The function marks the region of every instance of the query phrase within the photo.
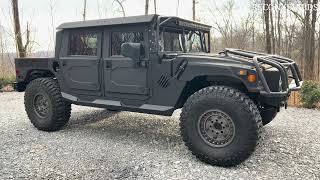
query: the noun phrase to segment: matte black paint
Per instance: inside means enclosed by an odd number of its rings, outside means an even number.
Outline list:
[[[250,63],[240,62],[223,55],[215,55],[207,53],[175,53],[163,55],[157,51],[155,29],[154,25],[156,24],[158,15],[143,16],[90,21],[69,23],[59,25],[56,39],[55,58],[18,58],[15,60],[16,66],[20,73],[16,82],[26,84],[30,82],[30,74],[35,73],[40,77],[48,72],[45,76],[58,78],[63,97],[75,104],[90,106],[111,108],[114,109],[165,115],[171,115],[174,110],[181,107],[186,98],[192,93],[213,82],[225,81],[223,85],[231,85],[235,83],[241,87],[245,87],[244,91],[249,94],[257,96],[255,100],[259,100],[259,94],[262,86],[257,83],[249,83],[246,78],[242,77],[237,74],[240,69],[245,70],[250,73],[255,74],[254,66]],[[129,57],[111,55],[111,32],[143,32],[144,38],[143,46],[145,56],[139,61],[134,60]],[[98,55],[93,57],[83,56],[67,56],[69,34],[78,31],[94,31],[98,33]],[[203,82],[198,82],[199,87],[193,87],[191,92],[187,88],[189,83],[196,79],[204,79],[198,77],[205,77]],[[286,100],[277,98],[273,106],[280,106],[282,102]],[[268,99],[262,98],[260,100],[267,102]],[[206,25],[201,25],[209,29],[210,27]],[[185,20],[188,23],[192,22]]]

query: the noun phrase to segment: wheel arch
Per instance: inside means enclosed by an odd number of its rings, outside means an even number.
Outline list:
[[[210,75],[204,75],[202,76],[198,76],[193,78],[192,80],[188,81],[183,89],[181,94],[176,104],[176,108],[181,108],[189,97],[196,92],[206,87],[214,85],[222,85],[231,87],[239,90],[247,94],[248,93],[248,89],[243,82],[239,79],[232,76],[228,76]]]
[[[27,72],[25,76],[24,80],[17,83],[16,88],[19,92],[25,91],[26,88],[29,83],[33,80],[38,78],[42,78],[55,77],[55,76],[50,70],[44,69],[34,69],[27,71]]]
[[[39,78],[43,78],[54,77],[56,76],[49,70],[39,69],[32,69],[34,70],[29,70],[27,73],[25,80],[26,83],[28,83],[35,79]]]

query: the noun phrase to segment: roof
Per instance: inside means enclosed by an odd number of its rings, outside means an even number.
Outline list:
[[[57,27],[57,29],[67,29],[71,28],[88,27],[105,26],[112,25],[129,24],[142,23],[146,23],[151,22],[156,15],[154,14],[150,15],[132,16],[127,17],[113,18],[108,19],[90,20],[83,21],[71,22],[64,23]]]
[[[75,28],[88,27],[107,26],[114,25],[129,24],[144,23],[148,23],[154,20],[154,18],[159,17],[159,15],[155,14],[150,14],[152,15],[145,15],[135,16],[123,17],[106,19],[90,20],[83,21],[71,22],[64,23],[57,27],[57,29],[66,29]],[[162,18],[173,18],[177,20],[179,20],[179,25],[185,26],[188,27],[195,27],[203,29],[210,30],[211,26],[197,22],[192,21],[184,19],[177,17],[164,16],[160,16]]]

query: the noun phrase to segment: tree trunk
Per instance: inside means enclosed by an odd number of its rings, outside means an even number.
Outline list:
[[[269,9],[270,15],[270,20],[271,30],[271,34],[272,46],[271,44],[272,49],[272,53],[275,54],[275,35],[274,30],[275,32],[274,28],[273,15],[272,9],[271,7],[273,6],[270,6],[270,11]]]
[[[266,41],[266,49],[267,53],[271,54],[271,44],[270,29],[269,24],[270,26],[269,17],[270,19],[269,15],[270,15],[269,9],[271,5],[271,0],[265,0],[265,6],[266,6],[264,10],[265,25]]]
[[[145,15],[149,14],[148,13],[149,7],[149,0],[146,0],[145,3]]]
[[[255,50],[255,32],[256,34],[255,29],[255,24],[253,20],[252,25],[252,50]]]
[[[315,25],[317,18],[317,8],[313,8],[318,2],[318,0],[308,0],[308,4],[307,4],[305,12],[304,29],[304,75],[304,79],[309,80],[313,80],[315,79],[314,72],[314,60],[315,52],[314,48],[315,44]],[[310,15],[312,15],[311,19],[310,20]]]
[[[87,0],[84,0],[84,4],[83,15],[83,21],[87,20],[86,19],[86,10],[87,6],[86,8],[87,4]]]
[[[318,38],[318,56],[317,69],[317,73],[316,73],[318,77],[318,81],[320,81],[320,29],[319,27]]]
[[[314,72],[315,56],[315,26],[317,19],[317,8],[313,8],[312,11],[311,29],[310,38],[310,63],[308,69],[310,70],[308,70],[310,74],[309,75],[311,80],[316,80]],[[313,7],[318,4],[318,0],[313,0],[312,4],[312,8]]]
[[[122,2],[119,0],[115,0],[119,5],[123,14],[124,18],[126,16],[124,8]]]
[[[179,14],[179,12],[180,0],[177,0],[176,14],[177,17]]]
[[[192,3],[192,11],[193,15],[192,18],[194,22],[196,19],[195,8],[196,0],[193,0]]]
[[[277,28],[278,35],[278,39],[277,46],[278,52],[277,52],[280,56],[281,52],[281,37],[282,39],[281,34],[281,11],[279,7],[278,11],[277,26],[278,30]],[[280,0],[278,0],[278,6],[280,6]]]
[[[18,56],[22,58],[25,57],[26,57],[26,49],[23,45],[22,41],[22,37],[20,24],[19,13],[18,0],[12,0],[12,7],[14,26],[15,38],[16,44],[18,51]]]

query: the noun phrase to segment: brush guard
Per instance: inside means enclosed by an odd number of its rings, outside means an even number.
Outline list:
[[[227,55],[225,56],[230,56],[235,59],[239,61],[248,62],[252,62],[256,70],[258,78],[263,86],[263,89],[260,94],[267,97],[280,97],[289,96],[292,91],[299,91],[303,83],[300,71],[299,72],[298,66],[293,60],[288,58],[276,55],[272,55],[263,53],[248,51],[241,50],[237,49],[226,49],[220,53]],[[281,91],[271,91],[262,70],[266,68],[261,65],[265,64],[277,69],[279,71],[281,79]],[[289,85],[289,79],[293,79],[292,80]],[[291,72],[291,76],[288,75],[288,72]]]

